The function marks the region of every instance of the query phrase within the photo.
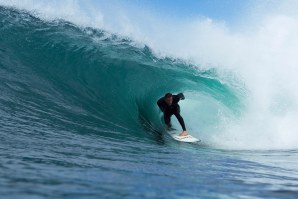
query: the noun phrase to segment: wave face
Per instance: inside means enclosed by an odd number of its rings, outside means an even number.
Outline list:
[[[157,58],[147,46],[137,44],[128,39],[119,37],[100,30],[88,28],[80,28],[70,23],[61,20],[46,22],[34,17],[27,13],[1,7],[1,21],[3,25],[1,29],[1,89],[3,94],[1,101],[2,122],[9,124],[3,126],[7,132],[11,128],[23,130],[24,126],[28,128],[49,128],[45,123],[58,129],[82,129],[86,132],[90,130],[110,136],[115,133],[119,135],[127,133],[132,137],[137,136],[146,137],[147,132],[163,132],[162,124],[159,111],[156,105],[156,101],[167,92],[184,92],[187,100],[181,102],[182,110],[189,130],[193,131],[197,136],[208,137],[208,133],[213,131],[220,122],[221,114],[235,115],[240,104],[237,94],[228,84],[223,84],[214,70],[199,70],[183,61],[166,58]],[[206,136],[198,134],[205,131]],[[19,125],[19,121],[23,121],[22,125]]]

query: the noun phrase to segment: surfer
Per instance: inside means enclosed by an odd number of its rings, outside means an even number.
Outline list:
[[[170,93],[166,93],[164,97],[160,98],[157,102],[157,104],[162,112],[164,113],[164,120],[168,130],[171,130],[171,116],[174,115],[175,115],[179,122],[183,130],[180,136],[187,136],[188,134],[186,130],[185,124],[183,119],[181,115],[180,114],[180,106],[178,105],[178,101],[186,99],[185,98],[182,92],[176,95],[174,95]]]

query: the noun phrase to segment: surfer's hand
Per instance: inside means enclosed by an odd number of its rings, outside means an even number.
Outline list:
[[[187,136],[188,134],[188,132],[187,131],[183,131],[179,136]]]
[[[182,101],[183,100],[185,99],[185,98],[183,93],[179,93],[178,95]]]

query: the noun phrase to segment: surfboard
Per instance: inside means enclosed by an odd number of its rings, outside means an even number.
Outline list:
[[[196,138],[189,134],[186,136],[180,136],[178,135],[182,132],[175,129],[172,129],[170,130],[165,131],[174,139],[178,141],[183,142],[191,143],[200,142],[201,140],[197,138]]]

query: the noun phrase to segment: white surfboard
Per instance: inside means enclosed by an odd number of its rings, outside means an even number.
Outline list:
[[[178,135],[182,132],[175,129],[172,130],[166,131],[173,139],[178,140],[176,141],[191,143],[198,142],[202,141],[200,139],[196,138],[189,134],[186,136],[180,136]]]

